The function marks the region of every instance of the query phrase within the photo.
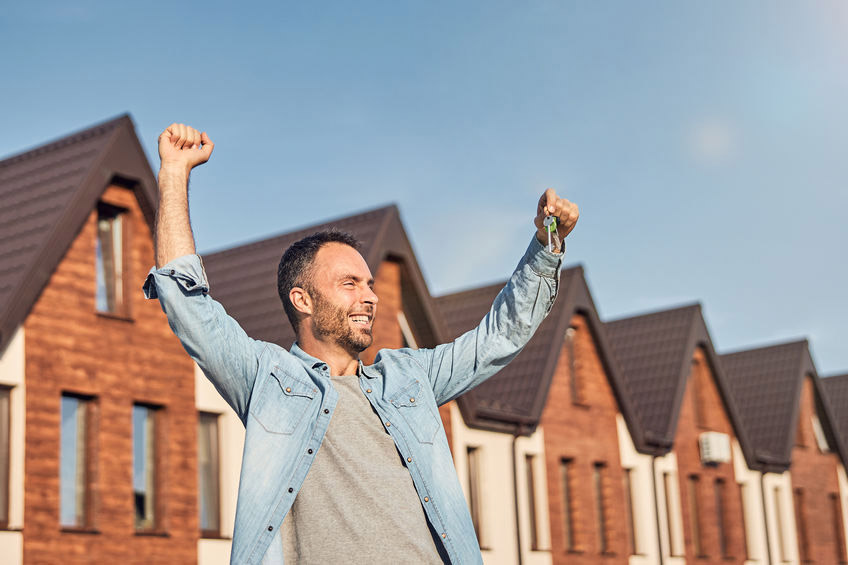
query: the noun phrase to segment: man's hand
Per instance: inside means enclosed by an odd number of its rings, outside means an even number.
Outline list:
[[[195,129],[182,124],[173,123],[158,137],[158,147],[162,169],[178,170],[183,172],[187,175],[193,168],[208,161],[215,146],[205,132],[202,133]]]
[[[550,215],[556,218],[557,228],[551,239],[555,252],[560,252],[562,240],[574,229],[579,217],[579,211],[577,205],[565,199],[558,197],[554,189],[548,188],[540,198],[537,208],[537,214],[534,220],[537,230],[536,237],[543,246],[547,246],[548,240],[547,230],[543,223],[546,216]]]

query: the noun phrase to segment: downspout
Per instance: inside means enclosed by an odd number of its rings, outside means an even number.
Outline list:
[[[763,511],[763,521],[765,534],[766,550],[767,564],[771,565],[772,561],[769,530],[769,524],[766,503],[766,491],[764,482],[765,472],[763,471],[760,475],[761,494]],[[780,511],[776,507],[775,512]]]
[[[662,535],[659,508],[657,484],[656,464],[657,456],[652,454],[652,475],[651,479],[653,491],[653,495],[655,510],[655,514],[657,533],[658,551],[659,565],[663,565],[664,555],[663,557]],[[666,518],[670,521],[670,516]],[[669,545],[671,544],[671,540],[669,540]],[[666,505],[668,508],[668,503]]]
[[[517,466],[517,440],[521,432],[521,425],[518,423],[513,434],[512,445],[512,460],[513,482],[514,498],[515,520],[516,533],[517,551],[517,565],[522,565],[522,548],[521,541],[520,518],[519,511],[520,507],[518,493]]]

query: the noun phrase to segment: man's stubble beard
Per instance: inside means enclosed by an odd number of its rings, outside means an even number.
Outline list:
[[[312,325],[314,334],[325,338],[334,338],[334,341],[347,350],[353,352],[360,353],[369,347],[373,342],[372,329],[358,331],[350,325],[349,318],[350,311],[346,311],[342,308],[333,304],[315,289],[309,289],[310,294],[313,298],[313,304]],[[372,317],[371,321],[373,326],[373,305],[365,309]]]

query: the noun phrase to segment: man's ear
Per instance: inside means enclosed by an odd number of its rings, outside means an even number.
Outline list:
[[[313,304],[310,296],[306,290],[300,287],[293,287],[290,291],[289,298],[294,308],[303,314],[312,315]]]

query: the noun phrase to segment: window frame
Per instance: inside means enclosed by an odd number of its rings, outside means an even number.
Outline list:
[[[101,316],[127,320],[131,319],[130,297],[132,293],[132,287],[130,283],[132,279],[131,265],[129,259],[131,255],[131,226],[129,209],[103,201],[99,201],[96,208],[97,217],[95,227],[95,312]],[[98,300],[101,279],[104,275],[102,261],[100,221],[105,218],[112,219],[119,218],[120,240],[120,250],[113,250],[114,254],[120,253],[120,281],[113,281],[114,290],[116,294],[120,291],[120,301],[116,300],[113,308],[108,309],[108,299],[107,297],[107,309],[101,309]],[[108,280],[104,280],[103,285],[109,287]],[[101,258],[97,258],[100,250]],[[108,289],[105,294],[108,297]]]
[[[164,480],[164,448],[166,444],[163,440],[164,406],[151,403],[137,401],[132,404],[131,430],[132,436],[132,466],[133,520],[134,531],[136,535],[164,535],[164,503],[165,497],[163,492]],[[152,424],[151,439],[152,461],[147,468],[152,472],[153,476],[149,481],[153,489],[151,506],[153,514],[152,523],[148,526],[139,526],[136,513],[137,505],[135,486],[135,447],[136,431],[134,413],[136,407],[147,409]]]
[[[6,412],[5,422],[0,422],[0,430],[5,429],[6,433],[5,442],[5,453],[0,453],[0,464],[3,468],[0,471],[0,479],[5,475],[5,480],[0,480],[0,492],[3,496],[0,500],[0,530],[8,529],[10,520],[11,506],[10,500],[11,490],[10,486],[11,474],[12,406],[12,391],[14,387],[0,383],[0,402],[4,402],[3,398],[5,398]]]
[[[572,472],[574,461],[572,458],[562,458],[560,461],[560,483],[562,492],[563,514],[564,547],[567,552],[577,552],[579,549],[575,533],[574,522],[574,506],[571,486]]]
[[[222,508],[221,475],[221,424],[222,414],[208,411],[198,411],[198,523],[201,539],[219,539],[223,537],[221,531]],[[214,449],[210,449],[210,458],[214,459],[214,465],[215,517],[217,528],[213,529],[206,529],[202,528],[203,518],[201,501],[203,497],[200,454],[201,428],[204,418],[214,420],[215,424],[214,436],[215,440]]]
[[[96,430],[98,411],[97,397],[70,391],[62,391],[60,395],[60,401],[59,466],[59,511],[58,522],[62,531],[97,533],[95,521],[96,485]],[[83,426],[82,467],[83,477],[81,482],[76,476],[74,482],[81,483],[84,490],[81,498],[83,502],[82,518],[79,523],[65,524],[62,519],[62,453],[63,445],[61,429],[61,400],[64,398],[74,399],[84,410],[82,417]]]
[[[466,463],[468,483],[468,503],[474,529],[477,536],[478,543],[481,549],[487,549],[486,542],[487,540],[484,534],[484,518],[482,488],[480,472],[482,465],[482,447],[478,445],[468,445],[466,448]]]

